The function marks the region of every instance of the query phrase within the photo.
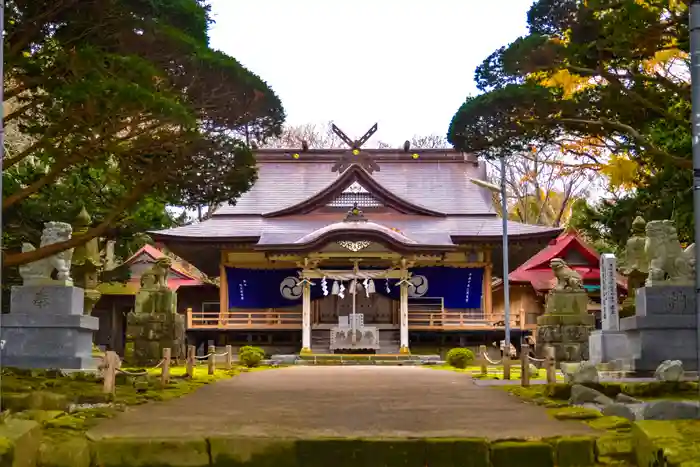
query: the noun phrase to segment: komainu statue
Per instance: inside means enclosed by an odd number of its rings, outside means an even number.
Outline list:
[[[550,261],[550,266],[554,273],[555,278],[558,280],[554,290],[575,291],[580,291],[584,290],[582,277],[579,273],[570,268],[564,260],[559,258],[555,258]]]
[[[56,279],[67,285],[72,285],[72,279],[70,273],[73,248],[54,254],[55,255],[19,267],[19,273],[23,280],[23,285],[42,284],[52,281],[52,274],[55,269],[56,273]],[[72,228],[70,224],[62,222],[47,222],[44,225],[40,242],[40,248],[46,246],[70,240],[72,235]],[[22,252],[34,251],[35,247],[29,243],[22,244]]]
[[[672,221],[668,220],[661,221],[650,221],[646,226],[645,254],[649,259],[649,274],[646,280],[646,286],[670,284],[679,285],[691,285],[694,280],[694,260],[693,256],[694,246],[690,246],[684,251],[678,239],[677,231]]]
[[[138,365],[152,365],[158,362],[162,357],[162,350],[170,347],[174,359],[185,358],[185,333],[186,327],[184,315],[177,313],[177,294],[168,287],[167,279],[173,261],[167,257],[159,258],[152,267],[141,275],[141,287],[135,298],[135,309],[127,316],[127,341],[133,344],[131,354],[126,356],[130,363]]]

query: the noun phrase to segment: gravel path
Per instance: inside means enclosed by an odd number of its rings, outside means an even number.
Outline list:
[[[543,408],[527,404],[501,390],[478,386],[466,375],[448,371],[437,371],[416,367],[308,367],[304,366],[248,373],[203,387],[192,394],[175,400],[130,408],[113,419],[105,420],[89,433],[95,437],[154,437],[212,436],[223,435],[281,437],[354,436],[465,437],[477,436],[495,439],[513,437],[540,437],[594,433],[585,424],[573,421],[564,422],[551,419]]]

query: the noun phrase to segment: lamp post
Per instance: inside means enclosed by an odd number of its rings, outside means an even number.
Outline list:
[[[503,284],[504,296],[504,331],[505,335],[504,342],[504,353],[503,357],[504,365],[504,379],[510,379],[510,366],[508,363],[510,359],[511,338],[510,317],[509,277],[508,279],[509,268],[508,255],[509,257],[508,227],[507,223],[508,217],[506,185],[505,168],[505,157],[500,157],[501,165],[501,170],[500,187],[482,180],[476,179],[470,179],[472,183],[496,193],[500,193],[501,199],[502,223],[503,240],[502,247]]]
[[[700,0],[691,0],[689,19],[690,41],[691,74],[692,134],[693,193],[694,215],[695,227],[694,232],[696,273],[695,277],[696,321],[696,368],[700,380],[700,275],[697,270],[700,265],[700,227],[698,223],[700,219]]]
[[[3,54],[4,46],[4,12],[5,4],[4,0],[0,0],[0,77],[2,77],[2,82],[0,82],[0,102],[3,102],[3,117],[0,121],[0,200],[2,200],[3,195],[3,185],[2,181],[3,175],[4,145],[4,70],[3,66],[4,60]],[[1,289],[0,292],[0,379],[2,371],[2,353],[4,349],[5,342],[3,339],[2,326],[1,319],[2,321]],[[2,212],[0,209],[0,284],[2,284],[2,237],[3,231],[2,216]],[[0,400],[2,386],[0,380]],[[0,412],[2,412],[2,405],[0,402]]]

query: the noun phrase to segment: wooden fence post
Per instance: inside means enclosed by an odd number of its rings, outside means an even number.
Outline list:
[[[215,359],[216,347],[214,346],[209,346],[208,349],[208,375],[213,375],[215,371]]]
[[[554,347],[550,346],[545,346],[545,364],[547,379],[547,384],[556,384],[556,368],[555,351]]]
[[[503,354],[502,360],[503,370],[503,379],[506,380],[510,380],[511,378],[511,360],[510,349],[507,349]]]
[[[529,345],[525,344],[521,344],[521,352],[520,356],[521,366],[521,387],[529,387],[530,383],[529,366]]]
[[[226,345],[225,350],[226,348],[226,369],[231,371],[232,367],[233,353],[231,345]]]
[[[163,348],[163,363],[161,369],[161,386],[165,386],[169,383],[170,379],[170,374],[171,352],[171,348]]]
[[[194,377],[195,355],[196,351],[195,346],[191,345],[187,345],[186,366],[186,376],[192,378]]]
[[[103,384],[103,392],[105,393],[115,395],[116,380],[116,372],[118,364],[118,357],[115,351],[106,351],[104,356],[103,365],[104,369]]]
[[[485,377],[487,375],[488,371],[487,367],[488,363],[486,359],[486,355],[487,349],[486,345],[480,345],[479,348],[479,359],[481,363],[481,375]]]

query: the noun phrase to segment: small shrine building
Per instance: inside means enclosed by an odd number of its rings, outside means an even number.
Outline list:
[[[584,241],[575,229],[569,228],[564,231],[541,250],[509,274],[511,307],[512,313],[525,315],[526,326],[534,325],[538,316],[544,313],[546,296],[557,282],[549,263],[552,259],[557,258],[563,259],[571,268],[580,274],[584,282],[584,287],[588,293],[589,299],[588,311],[600,321],[600,256],[598,252]],[[503,298],[503,280],[498,280],[493,283],[494,293],[494,311],[501,314],[504,307]],[[622,300],[627,293],[626,280],[618,275],[618,297]]]
[[[258,344],[276,352],[350,353],[359,352],[391,354],[443,344],[462,345],[490,342],[503,337],[503,316],[494,310],[491,285],[495,266],[501,262],[502,222],[493,208],[491,193],[469,179],[486,179],[485,165],[469,154],[443,149],[400,150],[360,148],[363,141],[346,141],[352,150],[257,150],[258,180],[234,205],[223,206],[209,219],[195,224],[151,233],[153,238],[209,276],[220,278],[218,303],[205,302],[186,311],[189,342],[213,341],[218,345]],[[509,222],[509,240],[532,254],[560,233],[560,229]],[[513,317],[513,340],[530,329],[518,315]]]

